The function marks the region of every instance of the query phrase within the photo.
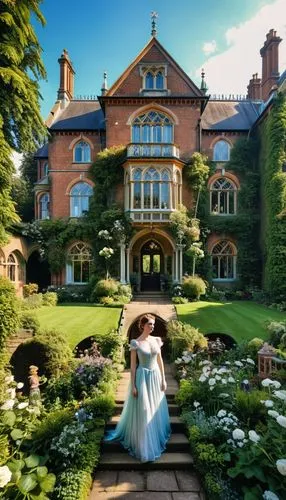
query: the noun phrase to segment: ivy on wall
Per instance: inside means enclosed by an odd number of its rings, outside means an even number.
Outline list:
[[[260,151],[259,162],[261,174],[262,208],[262,227],[261,238],[264,251],[264,263],[263,284],[265,289],[273,300],[278,300],[285,299],[286,295],[286,174],[283,170],[286,163],[286,99],[285,95],[279,94],[275,97],[271,111],[268,117],[263,123],[260,130],[260,143],[261,147]]]

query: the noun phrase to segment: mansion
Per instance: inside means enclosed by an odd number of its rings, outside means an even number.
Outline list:
[[[256,73],[249,81],[247,97],[224,96],[214,98],[209,95],[203,71],[200,88],[195,84],[160,43],[154,29],[149,42],[109,89],[105,73],[100,97],[93,99],[76,99],[74,93],[75,71],[67,51],[63,51],[59,59],[60,82],[56,101],[46,121],[50,136],[49,141],[36,154],[38,169],[38,179],[35,186],[35,219],[81,218],[88,210],[93,190],[101,189],[100,185],[94,185],[89,176],[90,165],[95,161],[97,154],[105,148],[122,145],[126,146],[127,153],[123,167],[122,183],[116,187],[113,201],[124,208],[129,215],[135,230],[130,241],[120,246],[120,282],[129,284],[131,274],[137,276],[138,288],[142,290],[160,290],[161,276],[169,276],[171,282],[180,283],[185,272],[183,264],[183,249],[167,230],[170,216],[182,204],[188,208],[193,208],[193,194],[190,186],[184,184],[183,169],[194,152],[203,152],[213,164],[212,174],[208,180],[209,208],[212,217],[225,218],[236,217],[240,192],[240,174],[227,169],[231,150],[238,139],[246,137],[267,117],[273,97],[278,87],[286,84],[278,72],[278,49],[281,39],[271,28],[261,49],[262,63],[261,79]],[[238,246],[234,234],[212,232],[208,235],[206,252],[210,256],[213,282],[229,286],[239,280],[237,265]],[[67,248],[67,262],[56,284],[83,284],[88,282],[93,257],[90,242],[73,240]],[[27,245],[22,237],[2,249],[0,270],[20,286],[25,280],[25,264],[35,251],[35,245]],[[55,282],[51,275],[51,284]]]

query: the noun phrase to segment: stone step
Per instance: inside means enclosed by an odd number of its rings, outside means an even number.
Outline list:
[[[168,403],[169,414],[172,415],[179,415],[179,406],[173,403]],[[115,408],[114,411],[114,415],[120,415],[123,409],[124,403],[122,402],[118,403],[117,403]]]
[[[116,394],[116,396],[115,400],[116,404],[122,404],[125,402],[126,398],[126,391],[119,393]],[[166,392],[166,396],[168,404],[170,403],[170,404],[174,403],[175,399],[175,393],[170,393]]]
[[[170,421],[172,432],[184,432],[185,427],[181,420],[178,416],[170,416]],[[110,430],[112,428],[116,426],[119,421],[120,417],[120,415],[114,415],[109,421],[106,425],[106,429]]]
[[[190,448],[188,439],[185,434],[181,433],[173,433],[170,438],[167,444],[166,451],[171,453],[178,452],[189,452]],[[102,453],[122,453],[126,454],[126,451],[120,443],[114,441],[102,442]]]
[[[143,463],[126,453],[125,454],[119,453],[103,453],[100,462],[98,466],[98,470],[131,470],[129,471],[138,470],[183,470],[192,468],[193,464],[193,457],[188,453],[169,453],[167,452],[162,454],[160,458],[154,462]]]

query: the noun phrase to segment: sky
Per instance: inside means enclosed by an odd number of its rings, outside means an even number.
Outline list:
[[[101,0],[44,0],[41,9],[46,19],[46,25],[43,29],[37,22],[33,21],[40,44],[43,50],[43,59],[47,72],[47,80],[40,83],[43,100],[41,104],[42,115],[45,119],[56,99],[59,82],[59,66],[57,61],[63,49],[67,49],[76,72],[75,81],[75,96],[100,95],[103,78],[103,72],[107,70],[109,87],[116,80],[147,43],[151,36],[151,11],[157,11],[158,39],[178,63],[197,85],[200,85],[201,68],[205,69],[206,79],[210,94],[246,94],[246,87],[253,73],[261,74],[261,58],[259,51],[263,45],[266,33],[272,28],[276,29],[279,36],[284,39],[280,45],[280,71],[286,70],[286,0],[109,0],[105,2]]]

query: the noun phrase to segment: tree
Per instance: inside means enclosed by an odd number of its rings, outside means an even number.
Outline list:
[[[29,222],[34,219],[34,185],[37,180],[37,160],[36,160],[33,152],[28,153],[24,153],[19,170],[20,172],[20,176],[13,176],[13,180],[11,192],[11,197],[16,206],[16,210],[18,214],[23,222]]]
[[[0,113],[0,243],[5,240],[5,229],[10,225],[18,220],[14,205],[10,197],[12,178],[14,169],[11,157],[12,149],[20,152],[27,151],[32,151],[43,142],[46,132],[40,113],[39,101],[40,97],[38,80],[45,77],[45,70],[41,58],[41,49],[30,20],[32,13],[42,25],[46,22],[39,9],[40,0],[0,0],[0,100],[1,104]]]

